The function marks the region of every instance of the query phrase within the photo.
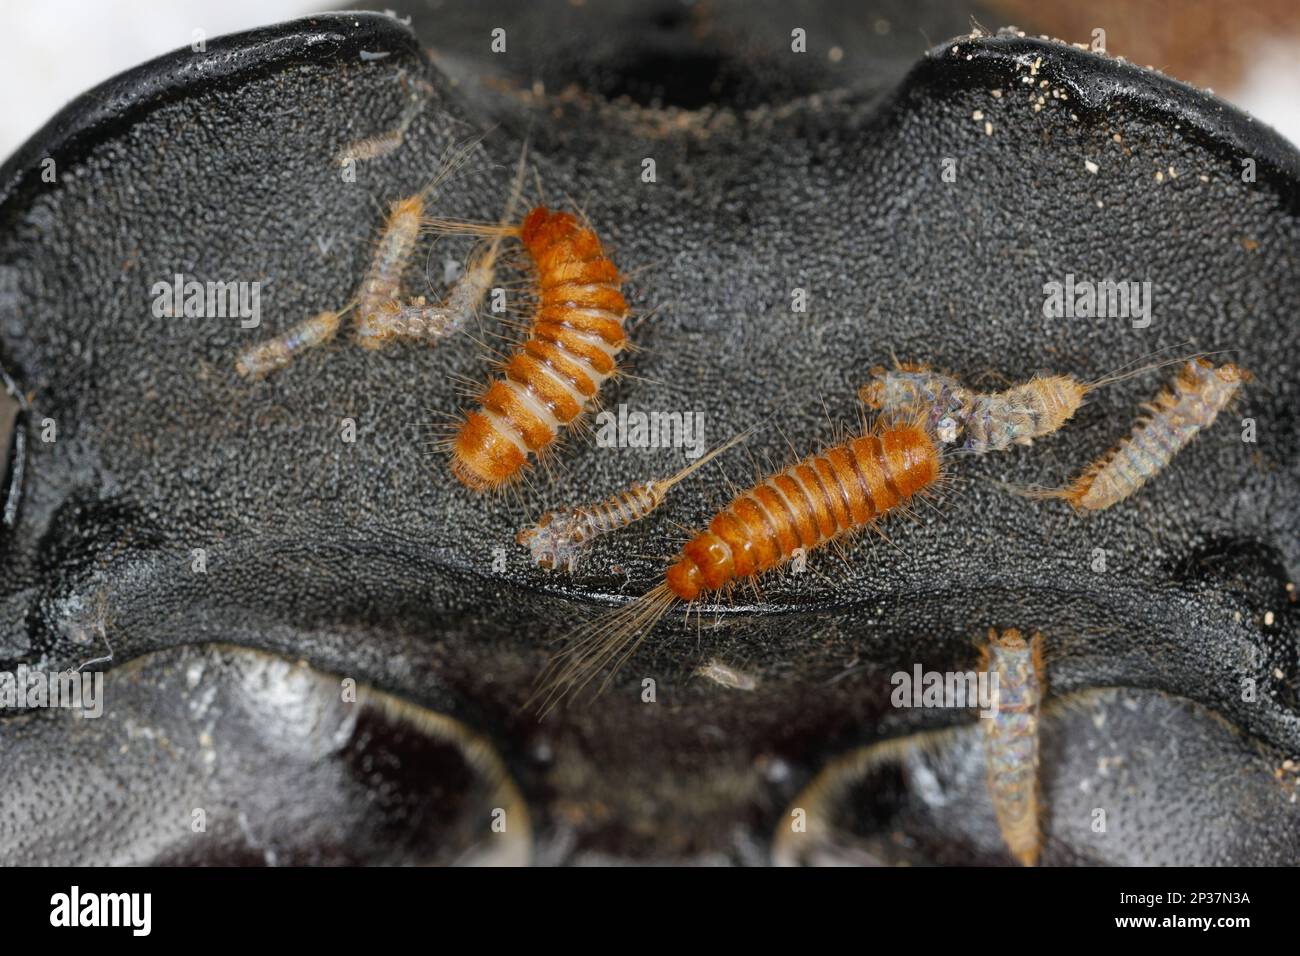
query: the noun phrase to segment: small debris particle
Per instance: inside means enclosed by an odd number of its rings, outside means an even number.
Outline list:
[[[832,46],[828,52],[828,57],[831,62],[837,63],[842,61],[844,54],[842,49],[838,46]]]
[[[984,114],[982,110],[977,109],[973,113],[972,118],[976,121],[982,121],[984,118]]]
[[[759,681],[754,676],[729,666],[715,658],[697,668],[696,674],[729,689],[748,691],[756,690]]]
[[[1270,610],[1265,613],[1264,618],[1264,625],[1267,627],[1271,627],[1274,623],[1275,617],[1274,612]]]
[[[1117,143],[1122,142],[1122,137],[1121,133],[1117,132],[1112,135],[1113,141]]]
[[[1247,237],[1242,237],[1240,240],[1242,246],[1248,251],[1256,251],[1259,247],[1259,243],[1254,239]]]
[[[991,91],[991,95],[995,98],[1002,98],[1002,89],[995,89]]]
[[[991,122],[986,121],[985,124],[984,129],[987,136],[992,136],[993,131],[993,127]]]
[[[1209,183],[1209,177],[1204,174],[1200,174],[1198,177],[1201,182],[1205,183]]]
[[[1173,166],[1168,166],[1168,174],[1171,179],[1177,179],[1177,172]]]
[[[1085,169],[1091,174],[1095,175],[1099,172],[1099,168],[1098,164],[1090,160],[1085,160]]]
[[[1285,676],[1283,671],[1279,668],[1275,668],[1273,671],[1274,678],[1278,680],[1282,680]]]
[[[1155,174],[1155,179],[1157,183],[1162,183],[1164,180],[1164,175],[1163,171],[1157,170]]]

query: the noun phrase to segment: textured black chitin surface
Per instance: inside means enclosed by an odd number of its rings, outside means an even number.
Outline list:
[[[529,802],[542,858],[761,860],[790,800],[832,756],[880,740],[975,720],[968,712],[891,708],[889,675],[898,670],[974,668],[973,640],[991,626],[1046,634],[1051,695],[1121,686],[1144,701],[1180,697],[1176,739],[1136,718],[1120,722],[1107,747],[1198,747],[1200,721],[1215,721],[1215,766],[1230,766],[1235,739],[1243,773],[1300,753],[1296,609],[1286,588],[1300,560],[1297,400],[1300,168],[1294,148],[1216,99],[1143,70],[1051,42],[967,37],[936,47],[886,97],[859,49],[865,82],[796,60],[785,83],[750,87],[789,59],[790,24],[773,8],[737,48],[714,40],[745,16],[723,3],[709,43],[728,80],[702,96],[636,85],[658,69],[629,69],[637,34],[607,51],[600,20],[565,22],[564,49],[589,52],[577,66],[555,67],[532,15],[492,8],[515,52],[493,57],[475,24],[418,20],[432,63],[408,29],[383,15],[327,15],[218,41],[144,65],[71,105],[0,169],[0,361],[32,402],[21,511],[0,545],[0,666],[68,667],[105,653],[94,627],[102,608],[114,662],[220,641],[299,661],[453,716],[493,743]],[[602,542],[574,580],[531,569],[513,534],[546,506],[589,500],[680,466],[680,453],[601,449],[580,436],[565,444],[557,476],[519,500],[474,497],[426,449],[434,417],[464,406],[455,377],[484,380],[489,358],[473,338],[370,355],[344,340],[258,385],[233,376],[236,350],[347,299],[363,270],[382,205],[423,185],[447,145],[495,125],[480,156],[435,204],[439,216],[494,220],[524,137],[548,199],[581,207],[631,280],[627,298],[643,313],[633,372],[605,391],[610,407],[704,413],[709,442],[763,422],[750,447],[758,462],[813,450],[857,416],[854,395],[870,368],[897,354],[992,382],[1049,370],[1093,378],[1160,348],[1227,350],[1257,377],[1238,404],[1135,498],[1090,519],[1008,494],[999,483],[1057,485],[1124,435],[1166,372],[1099,390],[1065,430],[1033,447],[947,464],[957,483],[938,505],[837,556],[814,555],[805,574],[775,577],[689,628],[670,617],[606,695],[538,722],[519,709],[555,640],[596,609],[648,590],[690,526],[701,525],[753,471],[743,452],[680,488],[652,521]],[[1183,862],[1204,815],[1181,813],[1188,785],[1185,760],[1143,760],[1139,842],[1071,844],[1078,820],[1060,821],[1043,861]],[[1204,789],[1217,814],[1277,831],[1206,851],[1205,860],[1274,861],[1296,834],[1297,809],[1280,786]],[[262,328],[245,332],[235,319],[155,319],[149,289],[179,272],[199,280],[261,281]],[[1152,281],[1154,321],[1044,318],[1043,285],[1067,276]],[[55,787],[33,802],[28,779],[5,777],[0,802],[10,834],[57,827],[63,815],[96,813],[93,799]],[[434,89],[399,150],[340,177],[337,150],[396,123],[415,74]],[[965,861],[1002,860],[982,818],[953,805],[942,820],[912,812],[922,845],[966,846]],[[107,689],[162,726],[190,719],[177,694],[149,694],[151,665]],[[5,733],[9,721],[74,721],[47,713],[0,719],[0,748],[58,748],[59,733]],[[756,691],[730,691],[692,674],[712,657],[757,677]],[[120,776],[161,779],[168,771],[130,751],[103,756]],[[104,828],[147,833],[156,805],[125,805]],[[645,58],[688,56],[647,29]],[[1071,720],[1066,727],[1086,755],[1093,721]],[[824,57],[829,33],[810,20],[810,56]],[[93,764],[95,751],[67,738],[65,751]],[[1258,444],[1241,442],[1242,417],[1256,419]],[[807,290],[807,313],[790,311],[793,288]],[[40,181],[43,158],[57,161],[58,182]],[[657,680],[657,703],[640,702],[645,677]],[[662,7],[630,5],[625,25]],[[644,158],[656,160],[657,183],[641,181]],[[43,418],[56,423],[57,441],[41,441]]]

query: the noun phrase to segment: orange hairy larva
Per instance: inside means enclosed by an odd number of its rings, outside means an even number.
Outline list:
[[[1129,437],[1092,465],[1067,488],[1027,492],[1031,497],[1064,499],[1079,511],[1097,511],[1106,509],[1134,493],[1169,464],[1173,457],[1203,429],[1212,425],[1218,414],[1235,396],[1250,374],[1231,363],[1216,367],[1202,357],[1186,363],[1177,375],[1172,389],[1166,388],[1145,408],[1150,415],[1140,420]]]
[[[736,580],[765,572],[791,559],[796,549],[811,550],[869,524],[902,504],[940,477],[939,451],[925,429],[907,425],[861,436],[802,461],[760,483],[738,497],[689,542],[666,576],[666,587],[678,600],[693,601],[706,591],[717,591]]]
[[[993,716],[984,720],[987,786],[1001,833],[1009,849],[1026,866],[1036,865],[1040,846],[1038,767],[1039,763],[1039,714],[1045,687],[1042,635],[1036,633],[1027,642],[1018,630],[1008,629],[1000,635],[990,628],[987,644],[981,649],[982,669],[997,678],[994,687]]]
[[[531,456],[547,451],[558,438],[562,428],[574,422],[595,399],[603,382],[617,371],[616,358],[627,344],[623,324],[629,310],[621,291],[621,277],[593,230],[580,225],[573,215],[537,207],[526,216],[517,233],[536,271],[537,302],[528,337],[504,365],[503,376],[490,383],[482,395],[480,409],[469,412],[451,444],[453,474],[467,486],[479,492],[504,486],[520,478]]]
[[[340,324],[342,314],[332,311],[324,311],[292,327],[280,335],[242,350],[236,359],[236,372],[243,377],[259,378],[285,367],[300,353],[329,341],[335,336]]]
[[[739,581],[749,580],[802,554],[875,524],[883,515],[906,508],[910,499],[934,485],[942,475],[939,449],[924,426],[908,424],[863,434],[803,460],[764,479],[737,497],[685,545],[660,585],[604,621],[598,621],[579,635],[554,663],[544,693],[547,708],[590,681],[595,674],[612,662],[615,671],[676,601],[694,602],[706,593],[723,591]]]

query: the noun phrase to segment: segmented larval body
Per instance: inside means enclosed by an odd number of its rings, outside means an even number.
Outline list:
[[[987,784],[1000,830],[1009,849],[1025,866],[1036,865],[1040,844],[1038,769],[1039,763],[1039,715],[1045,687],[1041,635],[1037,633],[1027,642],[1018,630],[1010,629],[999,636],[992,629],[983,652],[983,668],[996,678],[992,717],[984,719]]]

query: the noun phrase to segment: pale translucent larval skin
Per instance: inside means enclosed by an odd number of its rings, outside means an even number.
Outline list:
[[[988,790],[1001,833],[1011,853],[1026,866],[1036,865],[1040,848],[1038,771],[1039,757],[1039,716],[1045,685],[1041,635],[1036,633],[1027,642],[1015,628],[999,635],[991,629],[983,654],[983,668],[996,678],[993,695],[993,716],[984,719]]]
[[[872,369],[874,381],[862,387],[858,394],[865,404],[888,415],[911,415],[920,411],[924,413],[928,429],[943,443],[954,444],[962,433],[971,414],[975,395],[953,377],[921,366],[901,366],[890,370],[879,367]]]
[[[1068,376],[1038,376],[1025,383],[997,393],[975,395],[970,415],[966,423],[966,439],[962,447],[975,454],[1004,450],[1015,444],[1027,445],[1058,430],[1080,406],[1087,388]]]
[[[420,194],[393,203],[368,268],[357,293],[357,341],[364,347],[377,347],[384,341],[382,337],[372,334],[371,321],[381,315],[388,304],[400,296],[403,274],[418,239],[426,203]]]
[[[1202,430],[1211,426],[1219,414],[1235,396],[1250,375],[1231,363],[1216,367],[1205,359],[1194,359],[1181,368],[1172,388],[1165,389],[1145,408],[1149,413],[1113,451],[1092,466],[1068,488],[1058,494],[1080,510],[1097,511],[1106,509],[1130,496],[1156,475]]]
[[[479,262],[471,266],[455,284],[442,304],[427,302],[424,297],[415,298],[403,305],[397,298],[390,300],[371,313],[366,323],[358,329],[358,337],[366,347],[377,348],[395,341],[430,343],[437,342],[465,328],[475,316],[495,277],[495,269],[487,262]]]
[[[1026,445],[1059,429],[1078,409],[1088,388],[1068,376],[1038,376],[1027,382],[997,393],[977,393],[963,386],[955,377],[920,366],[908,365],[889,370],[880,367],[872,370],[874,381],[863,387],[859,394],[866,405],[892,416],[924,415],[926,425],[940,442],[959,445],[962,450],[975,454],[1004,450],[1015,444]]]
[[[236,371],[242,376],[248,378],[260,378],[285,367],[300,353],[330,341],[336,335],[341,319],[340,313],[325,311],[292,327],[281,335],[249,347],[241,352],[236,361]]]
[[[535,564],[546,569],[564,568],[571,573],[575,571],[582,551],[593,539],[645,518],[661,504],[669,486],[666,482],[655,481],[648,483],[637,483],[599,503],[545,514],[534,527],[521,531],[517,537],[517,542],[528,548]]]

